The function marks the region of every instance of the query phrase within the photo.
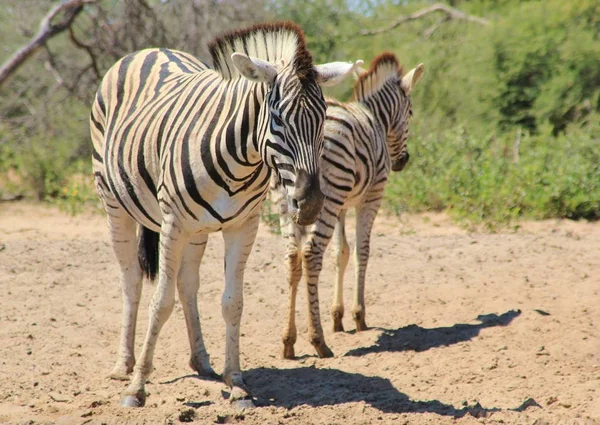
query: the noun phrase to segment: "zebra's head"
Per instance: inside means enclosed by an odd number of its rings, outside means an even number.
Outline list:
[[[354,89],[355,100],[359,101],[368,106],[384,125],[387,135],[387,145],[393,171],[401,171],[409,161],[409,155],[407,147],[408,126],[412,113],[410,94],[413,88],[422,77],[424,68],[422,63],[404,75],[402,68],[394,54],[385,52],[375,58],[368,71],[360,69],[357,73],[358,80]]]
[[[423,75],[424,68],[423,64],[419,64],[418,66],[407,73],[397,82],[398,88],[398,108],[396,112],[392,117],[388,131],[388,145],[391,161],[391,166],[392,170],[397,172],[402,171],[405,166],[408,162],[410,156],[408,151],[406,142],[408,137],[409,131],[408,127],[410,119],[412,116],[412,106],[410,98],[411,91]]]
[[[325,199],[320,187],[319,158],[323,147],[326,106],[321,87],[337,84],[361,65],[362,61],[354,63],[334,62],[321,65],[313,65],[307,50],[301,50],[302,57],[295,56],[293,60],[270,62],[238,52],[231,54],[233,63],[241,75],[251,81],[265,84],[266,96],[259,113],[257,132],[257,141],[261,158],[276,173],[278,181],[284,188],[288,212],[297,224],[306,225],[313,223],[317,219]]]

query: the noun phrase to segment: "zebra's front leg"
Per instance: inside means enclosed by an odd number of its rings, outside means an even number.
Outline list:
[[[240,334],[240,325],[243,308],[243,282],[245,266],[255,240],[259,222],[259,216],[258,212],[238,228],[224,230],[223,235],[225,246],[225,287],[222,297],[222,312],[226,325],[226,347],[225,366],[223,376],[225,382],[231,389],[230,401],[237,403],[237,408],[246,408],[253,407],[251,396],[243,380],[241,371],[239,354],[240,348],[239,338]]]
[[[303,248],[303,271],[306,279],[308,299],[308,308],[309,340],[316,350],[319,357],[322,358],[333,357],[333,353],[326,344],[320,318],[320,313],[318,291],[318,286],[319,276],[322,268],[324,252],[331,237],[333,226],[329,225],[325,226],[321,216],[313,228],[308,239]]]
[[[333,237],[335,250],[335,256],[336,260],[335,265],[336,278],[333,302],[331,308],[331,312],[333,323],[333,332],[343,332],[344,330],[342,319],[344,315],[343,286],[344,275],[349,258],[349,246],[346,238],[345,227],[345,221],[346,211],[342,210],[339,215],[336,224]]]
[[[294,345],[297,338],[297,331],[295,321],[296,298],[298,285],[302,276],[302,259],[299,252],[299,226],[289,222],[285,222],[282,218],[281,223],[282,230],[289,232],[286,236],[288,244],[287,250],[285,256],[285,261],[287,272],[287,276],[289,287],[289,298],[287,324],[283,332],[282,338],[284,347],[283,350],[283,358],[288,359],[295,359],[295,354]]]
[[[370,252],[370,238],[373,224],[377,214],[381,200],[381,196],[379,196],[377,201],[357,207],[356,230],[355,263],[355,274],[356,282],[354,294],[354,303],[352,311],[353,318],[355,322],[357,331],[363,331],[368,329],[365,319],[366,311],[364,298],[366,273]]]
[[[138,259],[136,227],[136,223],[115,200],[105,200],[105,205],[113,249],[120,266],[122,299],[122,319],[119,348],[116,364],[108,377],[113,379],[124,380],[129,379],[127,375],[131,373],[135,365],[135,357],[134,350],[136,323],[142,287],[142,271]]]
[[[173,310],[175,297],[175,288],[181,261],[182,253],[187,241],[187,235],[183,233],[168,216],[163,219],[160,237],[158,283],[149,307],[149,324],[140,359],[134,369],[132,380],[120,404],[127,407],[140,407],[144,405],[146,396],[144,388],[147,378],[152,370],[153,356],[159,334],[161,329]]]
[[[179,274],[177,287],[185,318],[191,353],[189,364],[200,376],[212,378],[220,378],[211,366],[210,359],[205,347],[202,334],[198,309],[197,296],[199,285],[199,268],[206,246],[208,238],[208,234],[197,234],[193,236],[184,250]]]

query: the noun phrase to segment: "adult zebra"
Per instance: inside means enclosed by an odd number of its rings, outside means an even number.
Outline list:
[[[410,92],[423,75],[423,64],[419,65],[405,75],[394,54],[384,53],[373,60],[370,70],[361,72],[354,88],[354,102],[346,103],[328,100],[324,150],[320,161],[323,172],[321,182],[326,199],[320,216],[311,227],[292,222],[285,203],[281,205],[281,227],[288,244],[285,256],[290,294],[287,324],[283,331],[284,358],[295,358],[294,346],[297,335],[295,320],[295,303],[298,284],[304,274],[307,284],[309,306],[309,339],[320,357],[329,357],[333,355],[325,342],[320,319],[318,293],[318,281],[322,266],[324,252],[334,233],[336,253],[336,280],[332,310],[335,331],[343,331],[342,319],[344,312],[342,293],[343,275],[350,255],[345,233],[345,216],[348,209],[354,207],[356,211],[356,243],[355,254],[356,284],[354,294],[353,315],[357,331],[366,330],[364,296],[365,276],[369,254],[371,229],[381,203],[383,192],[390,170],[401,171],[409,159],[406,143],[409,119],[412,114]],[[271,198],[280,204],[281,185],[276,179],[272,179]]]
[[[226,352],[224,380],[232,388],[231,399],[251,402],[243,381],[239,361],[239,327],[243,304],[242,293],[244,268],[255,238],[259,220],[259,207],[267,192],[271,167],[284,185],[294,221],[302,225],[314,222],[322,206],[323,198],[319,183],[318,154],[322,147],[326,105],[319,84],[334,84],[354,69],[355,65],[341,63],[313,66],[301,29],[290,22],[259,25],[226,34],[209,44],[214,70],[186,53],[163,49],[150,49],[131,54],[117,62],[106,74],[95,97],[90,120],[96,188],[107,213],[113,248],[120,264],[123,301],[123,316],[119,353],[112,377],[134,373],[121,404],[127,406],[142,406],[145,402],[145,382],[152,369],[152,360],[159,332],[173,310],[176,286],[184,309],[191,351],[190,366],[201,375],[215,376],[203,342],[197,306],[198,270],[209,233],[222,231],[225,245],[225,288],[222,299],[222,311],[226,324]],[[149,324],[140,360],[135,363],[134,338],[143,272],[153,279],[158,273],[158,283],[150,305]]]

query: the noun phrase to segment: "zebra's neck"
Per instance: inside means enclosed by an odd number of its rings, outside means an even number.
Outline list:
[[[233,192],[246,189],[255,179],[256,175],[265,165],[260,153],[260,147],[265,125],[260,122],[266,119],[262,111],[263,104],[267,101],[266,94],[268,89],[265,84],[253,83],[243,79],[235,81],[224,81],[220,84],[225,84],[222,105],[228,105],[229,111],[227,120],[220,125],[216,124],[219,128],[213,136],[217,142],[214,154],[222,169],[227,168],[229,177],[227,184]],[[214,149],[208,144],[203,144],[202,149]]]
[[[363,106],[369,109],[375,118],[383,127],[387,135],[395,116],[398,113],[399,103],[395,89],[392,82],[389,82],[376,93],[371,94],[368,98],[359,101]]]

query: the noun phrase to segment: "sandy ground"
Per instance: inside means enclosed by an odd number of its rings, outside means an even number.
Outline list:
[[[349,314],[343,319],[348,333],[332,334],[329,313],[333,272],[331,260],[323,273],[320,291],[327,342],[337,356],[318,360],[306,338],[305,292],[301,290],[298,304],[299,332],[295,362],[281,359],[281,332],[287,300],[281,238],[261,228],[246,274],[245,303],[242,331],[242,362],[246,380],[257,399],[258,408],[238,416],[225,398],[227,388],[223,383],[196,379],[187,366],[189,351],[181,307],[178,303],[159,340],[147,403],[144,409],[123,409],[118,402],[126,383],[105,378],[115,362],[121,307],[116,262],[108,242],[108,233],[103,216],[81,215],[73,218],[47,206],[0,203],[0,423],[18,424],[122,424],[225,423],[266,424],[570,424],[600,424],[600,223],[547,222],[525,223],[516,231],[494,234],[469,233],[455,226],[443,215],[404,216],[401,220],[383,217],[376,222],[367,286],[367,323],[373,328],[357,335]],[[200,309],[205,337],[216,371],[223,369],[224,325],[220,310],[223,259],[221,237],[213,236],[201,267]],[[147,304],[153,288],[145,284],[137,342],[138,350],[147,324]],[[351,298],[353,269],[349,267],[345,292],[348,312]]]

